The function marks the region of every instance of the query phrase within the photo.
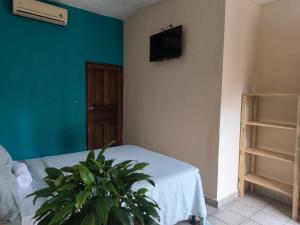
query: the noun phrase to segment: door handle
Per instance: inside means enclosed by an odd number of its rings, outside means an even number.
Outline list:
[[[91,105],[88,109],[89,111],[93,111],[94,109],[93,105],[92,107]]]

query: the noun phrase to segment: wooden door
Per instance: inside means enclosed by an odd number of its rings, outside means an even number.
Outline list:
[[[87,146],[89,150],[100,148],[112,141],[116,141],[115,145],[121,145],[122,143],[123,106],[123,69],[119,66],[107,65],[91,63],[87,63],[86,68],[87,99]]]

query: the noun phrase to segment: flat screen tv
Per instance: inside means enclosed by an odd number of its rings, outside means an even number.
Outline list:
[[[182,26],[179,26],[172,28],[157,34],[151,36],[150,39],[150,62],[160,61],[168,59],[177,58],[181,56],[182,54]]]

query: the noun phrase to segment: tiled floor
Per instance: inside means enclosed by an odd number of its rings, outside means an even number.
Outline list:
[[[262,196],[255,194],[247,194],[243,199],[239,199],[232,203],[220,209],[216,209],[208,205],[207,206],[208,216],[208,220],[211,225],[300,225],[300,222],[295,222],[290,219],[291,212],[291,208],[286,205]],[[177,225],[186,225],[189,223],[181,223]]]

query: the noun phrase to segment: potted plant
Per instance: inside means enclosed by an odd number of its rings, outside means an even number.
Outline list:
[[[34,216],[37,225],[132,225],[136,224],[143,225],[159,225],[158,204],[146,195],[148,190],[145,187],[135,191],[132,186],[137,182],[146,181],[155,186],[149,175],[139,172],[149,165],[146,163],[140,163],[130,160],[119,163],[114,163],[114,160],[106,160],[104,153],[108,146],[102,149],[96,158],[93,150],[89,153],[86,160],[78,164],[71,167],[65,167],[61,169],[51,168],[46,168],[47,176],[43,179],[47,184],[46,188],[37,191],[28,196],[34,196],[34,204],[38,198],[45,198],[45,202],[36,212]]]

